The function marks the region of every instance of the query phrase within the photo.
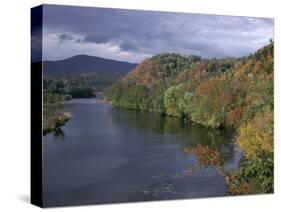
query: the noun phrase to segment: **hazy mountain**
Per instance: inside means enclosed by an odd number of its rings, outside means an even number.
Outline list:
[[[93,56],[83,55],[76,55],[78,56],[71,57],[67,59],[55,61],[43,61],[43,72],[45,76],[54,77],[63,77],[79,75],[85,73],[91,73],[104,74],[102,73],[111,74],[117,74],[124,75],[137,66],[139,64],[136,64],[125,62],[108,59]]]

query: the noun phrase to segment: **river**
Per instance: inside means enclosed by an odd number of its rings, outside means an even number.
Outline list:
[[[203,146],[210,146],[219,151],[223,161],[224,170],[229,171],[238,169],[241,153],[232,142],[233,132],[227,131],[217,132],[195,124],[184,124],[181,120],[170,117],[165,117],[157,113],[143,112],[112,108],[109,104],[102,103],[96,99],[74,99],[66,103],[65,110],[73,114],[60,133],[49,133],[43,137],[43,199],[45,207],[72,205],[110,203],[140,201],[208,197],[223,196],[227,195],[225,178],[219,175],[215,166],[199,167],[198,154],[184,151],[185,148],[199,144]],[[191,174],[188,170],[193,170]]]

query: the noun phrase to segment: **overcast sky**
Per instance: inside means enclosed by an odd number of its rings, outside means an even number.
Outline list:
[[[134,62],[140,62],[147,57],[164,52],[174,52],[187,55],[194,54],[209,58],[218,57],[237,57],[246,55],[267,44],[270,38],[273,38],[273,32],[274,24],[273,19],[229,16],[206,15],[182,13],[172,13],[148,11],[128,10],[96,8],[44,5],[44,21],[43,60],[57,60],[66,58],[80,54],[84,54],[96,56],[123,61]]]

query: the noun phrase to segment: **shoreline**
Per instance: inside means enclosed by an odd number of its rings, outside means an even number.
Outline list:
[[[66,123],[67,122],[68,122],[72,115],[70,112],[63,112],[63,113],[57,116],[52,120],[53,124],[52,125],[45,128],[43,128],[43,136],[44,136],[49,133],[61,131],[61,127],[65,125]]]

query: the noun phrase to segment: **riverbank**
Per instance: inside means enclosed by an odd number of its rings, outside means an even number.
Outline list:
[[[62,95],[49,93],[45,92],[43,96],[43,135],[44,135],[50,132],[55,132],[60,130],[62,126],[64,126],[66,122],[70,119],[71,115],[71,113],[67,112],[64,111],[64,106],[65,96]]]
[[[71,115],[72,114],[68,112],[64,112],[62,113],[56,114],[45,118],[45,120],[43,122],[46,124],[43,124],[43,135],[44,135],[51,132],[56,132],[62,129],[60,128],[65,125],[66,122],[70,119]]]

